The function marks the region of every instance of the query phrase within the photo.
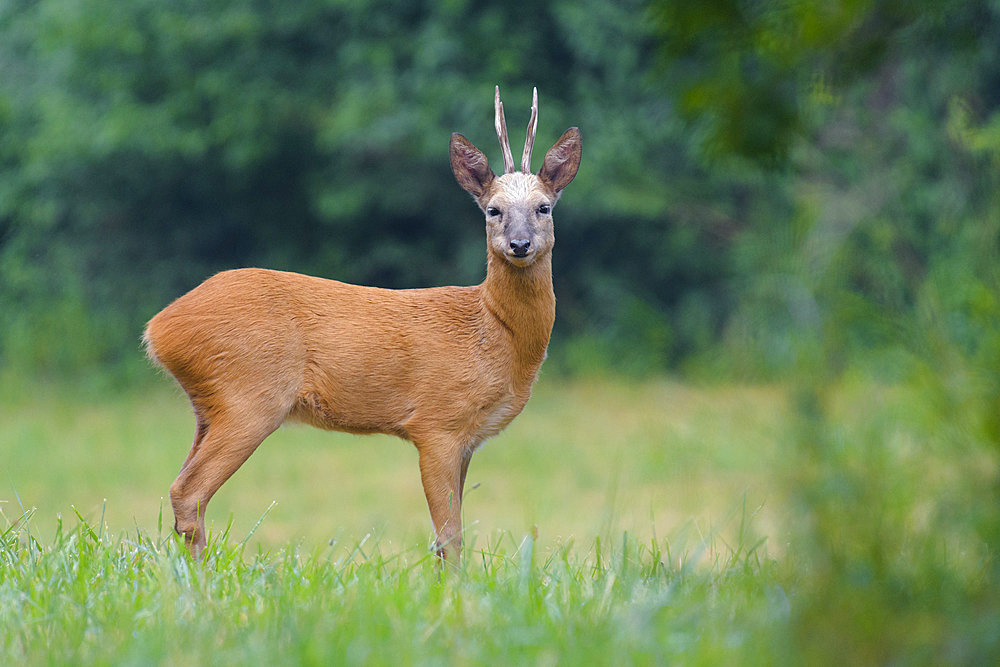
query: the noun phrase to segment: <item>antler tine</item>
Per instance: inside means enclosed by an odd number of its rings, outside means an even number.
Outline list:
[[[499,85],[495,87],[495,124],[504,160],[505,173],[510,173],[514,172],[514,163],[510,147],[502,103],[500,99]]]
[[[538,114],[537,99],[537,88],[533,88],[531,114],[527,129],[526,139],[521,164],[521,171],[527,173],[531,173],[530,165],[531,155],[537,127],[537,118]]]

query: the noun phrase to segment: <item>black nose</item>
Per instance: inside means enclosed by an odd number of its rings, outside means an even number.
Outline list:
[[[515,257],[525,257],[528,253],[530,249],[530,240],[519,240],[510,240],[510,247]]]

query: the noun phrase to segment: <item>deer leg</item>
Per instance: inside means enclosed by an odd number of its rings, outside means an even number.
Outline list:
[[[435,547],[438,556],[446,560],[452,560],[457,563],[460,555],[462,539],[461,528],[461,503],[464,478],[471,453],[467,455],[461,450],[452,450],[418,445],[421,478],[436,536]]]
[[[190,451],[181,468],[182,471],[195,456],[208,429],[208,422],[196,413],[196,428],[194,440]]]
[[[464,487],[468,470],[474,450],[474,448],[470,448],[464,452],[462,457],[461,464],[459,486],[459,497],[464,500]]]
[[[273,421],[231,418],[227,415],[222,414],[213,417],[203,432],[200,427],[192,451],[177,477],[170,487],[170,496],[175,518],[175,531],[184,537],[186,546],[194,557],[199,558],[207,542],[204,520],[207,504],[222,485],[246,460],[266,437],[278,427]]]

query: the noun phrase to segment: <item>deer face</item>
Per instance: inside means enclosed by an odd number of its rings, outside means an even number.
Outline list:
[[[452,169],[459,184],[474,197],[485,216],[489,251],[515,266],[528,266],[551,251],[554,244],[552,210],[562,190],[576,175],[582,155],[581,136],[577,127],[568,129],[546,154],[542,168],[536,175],[529,172],[530,156],[537,116],[537,97],[532,108],[521,171],[515,171],[506,137],[506,127],[497,89],[496,102],[496,124],[504,155],[505,173],[498,177],[491,171],[486,156],[463,136],[456,133],[452,135],[450,151]]]
[[[486,216],[486,230],[490,251],[516,266],[526,266],[551,251],[554,244],[552,209],[558,196],[535,175],[516,172],[494,179],[493,186],[484,198],[486,205],[480,204]]]

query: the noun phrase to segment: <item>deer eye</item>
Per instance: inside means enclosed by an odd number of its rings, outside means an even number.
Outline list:
[[[537,210],[539,214],[544,215],[549,214],[551,210],[551,206],[547,204],[542,204],[544,205],[539,206]]]
[[[488,207],[486,210],[487,215],[494,217],[500,215],[500,210],[494,207]]]

